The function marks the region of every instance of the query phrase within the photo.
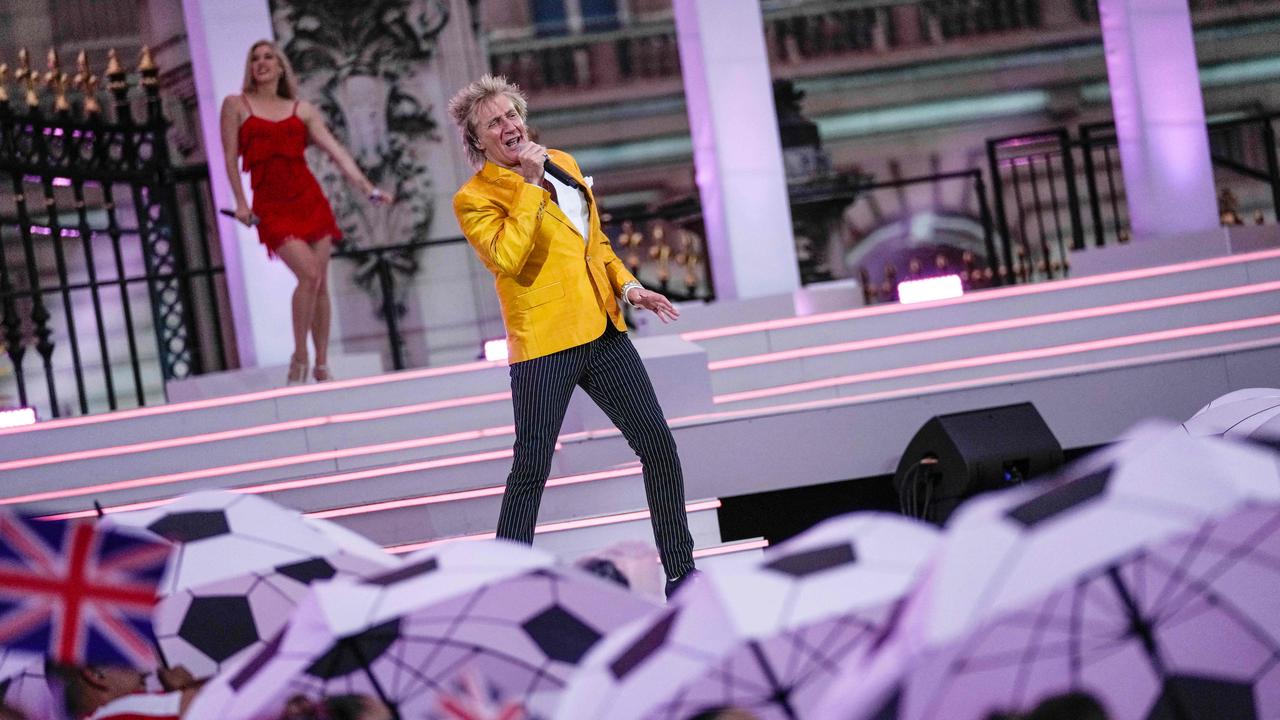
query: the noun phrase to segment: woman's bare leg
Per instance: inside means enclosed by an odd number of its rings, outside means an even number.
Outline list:
[[[305,374],[307,354],[307,336],[313,323],[317,296],[322,277],[316,266],[316,260],[307,244],[298,240],[288,240],[277,249],[276,253],[295,276],[298,283],[292,297],[292,325],[294,341],[294,364],[301,362]]]
[[[315,367],[327,367],[327,357],[330,333],[331,313],[331,304],[327,281],[329,261],[332,250],[332,242],[327,238],[310,245],[310,249],[320,279],[317,291],[311,327],[311,336],[315,351]],[[329,377],[320,377],[318,372],[316,380],[329,379]]]

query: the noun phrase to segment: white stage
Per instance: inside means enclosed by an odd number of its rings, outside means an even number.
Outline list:
[[[721,545],[715,511],[722,497],[892,473],[907,442],[930,416],[1025,401],[1034,403],[1065,449],[1103,444],[1142,418],[1157,416],[1180,421],[1223,392],[1246,387],[1280,385],[1280,249],[976,293],[957,299],[913,306],[889,305],[796,316],[777,300],[687,310],[688,322],[636,340],[673,426],[685,466],[691,524],[701,553],[754,549],[759,543]],[[237,488],[333,519],[387,546],[398,547],[492,532],[514,439],[505,365],[481,362],[225,396],[0,430],[1,502],[47,513],[91,513],[95,500],[109,511],[151,504],[201,488]],[[565,423],[541,513],[537,543],[572,559],[628,537],[651,541],[637,459],[599,412],[578,397]],[[831,306],[811,287],[811,307]]]

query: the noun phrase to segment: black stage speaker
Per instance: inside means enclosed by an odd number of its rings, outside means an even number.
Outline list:
[[[893,481],[904,513],[942,525],[963,499],[985,491],[1003,488],[1054,469],[1063,463],[1063,449],[1031,402],[932,417],[913,437],[902,457]]]

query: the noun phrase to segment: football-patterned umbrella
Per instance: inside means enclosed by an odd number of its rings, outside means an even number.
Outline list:
[[[44,671],[45,661],[44,655],[4,649],[0,649],[0,703],[21,712],[27,720],[59,720],[59,710],[47,683]]]
[[[315,584],[284,631],[263,650],[240,661],[205,686],[186,716],[190,720],[253,720],[277,717],[289,697],[352,694],[376,695],[405,718],[440,718],[440,698],[457,694],[463,681],[487,683],[495,702],[520,705],[531,718],[548,717],[566,681],[588,650],[611,630],[657,609],[654,603],[577,569],[557,566],[550,554],[513,543],[489,541],[448,544],[409,556],[402,568],[360,581],[343,579]]]
[[[1143,427],[1127,439],[1070,467],[1060,478],[972,500],[951,523],[937,561],[910,600],[885,649],[866,664],[854,664],[834,686],[813,716],[822,720],[856,718],[969,720],[996,711],[1025,711],[1045,698],[1079,690],[1100,699],[1115,720],[1247,720],[1280,716],[1280,580],[1280,462],[1266,449],[1210,438],[1191,438],[1174,426]]]
[[[186,496],[163,508],[108,516],[103,522],[147,529],[178,544],[161,586],[165,592],[153,615],[155,633],[168,663],[185,666],[198,678],[209,678],[242,654],[251,653],[279,632],[311,582],[342,576],[361,576],[385,571],[399,565],[399,560],[368,540],[324,520],[308,518],[257,496],[210,490]]]
[[[1280,448],[1280,389],[1266,388],[1250,388],[1231,392],[1212,401],[1182,424],[1188,434],[1195,436],[1215,436],[1252,440]]]
[[[607,717],[618,720],[681,720],[712,709],[731,707],[746,710],[763,720],[800,718],[814,705],[847,656],[876,638],[937,547],[938,532],[930,525],[888,514],[860,513],[830,520],[779,546],[748,566],[709,570],[675,596],[667,612],[608,638],[585,662],[565,693],[557,716],[563,720]]]

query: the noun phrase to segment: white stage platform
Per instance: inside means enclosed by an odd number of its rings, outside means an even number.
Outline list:
[[[691,522],[701,554],[758,548],[759,544],[721,546],[715,510],[721,497],[891,473],[911,436],[933,415],[1025,401],[1033,402],[1065,448],[1105,444],[1140,419],[1155,416],[1183,420],[1212,398],[1241,387],[1280,385],[1280,248],[1252,253],[976,293],[961,298],[913,306],[879,306],[799,316],[780,312],[777,299],[688,312],[690,324],[636,339],[674,428],[684,461]],[[46,513],[90,513],[95,500],[111,511],[155,504],[194,489],[218,487],[256,493],[336,521],[396,549],[492,532],[511,453],[512,423],[505,365],[482,362],[245,393],[0,430],[0,502]],[[537,543],[572,559],[627,537],[651,540],[636,457],[599,412],[577,400],[567,419],[540,517]]]

